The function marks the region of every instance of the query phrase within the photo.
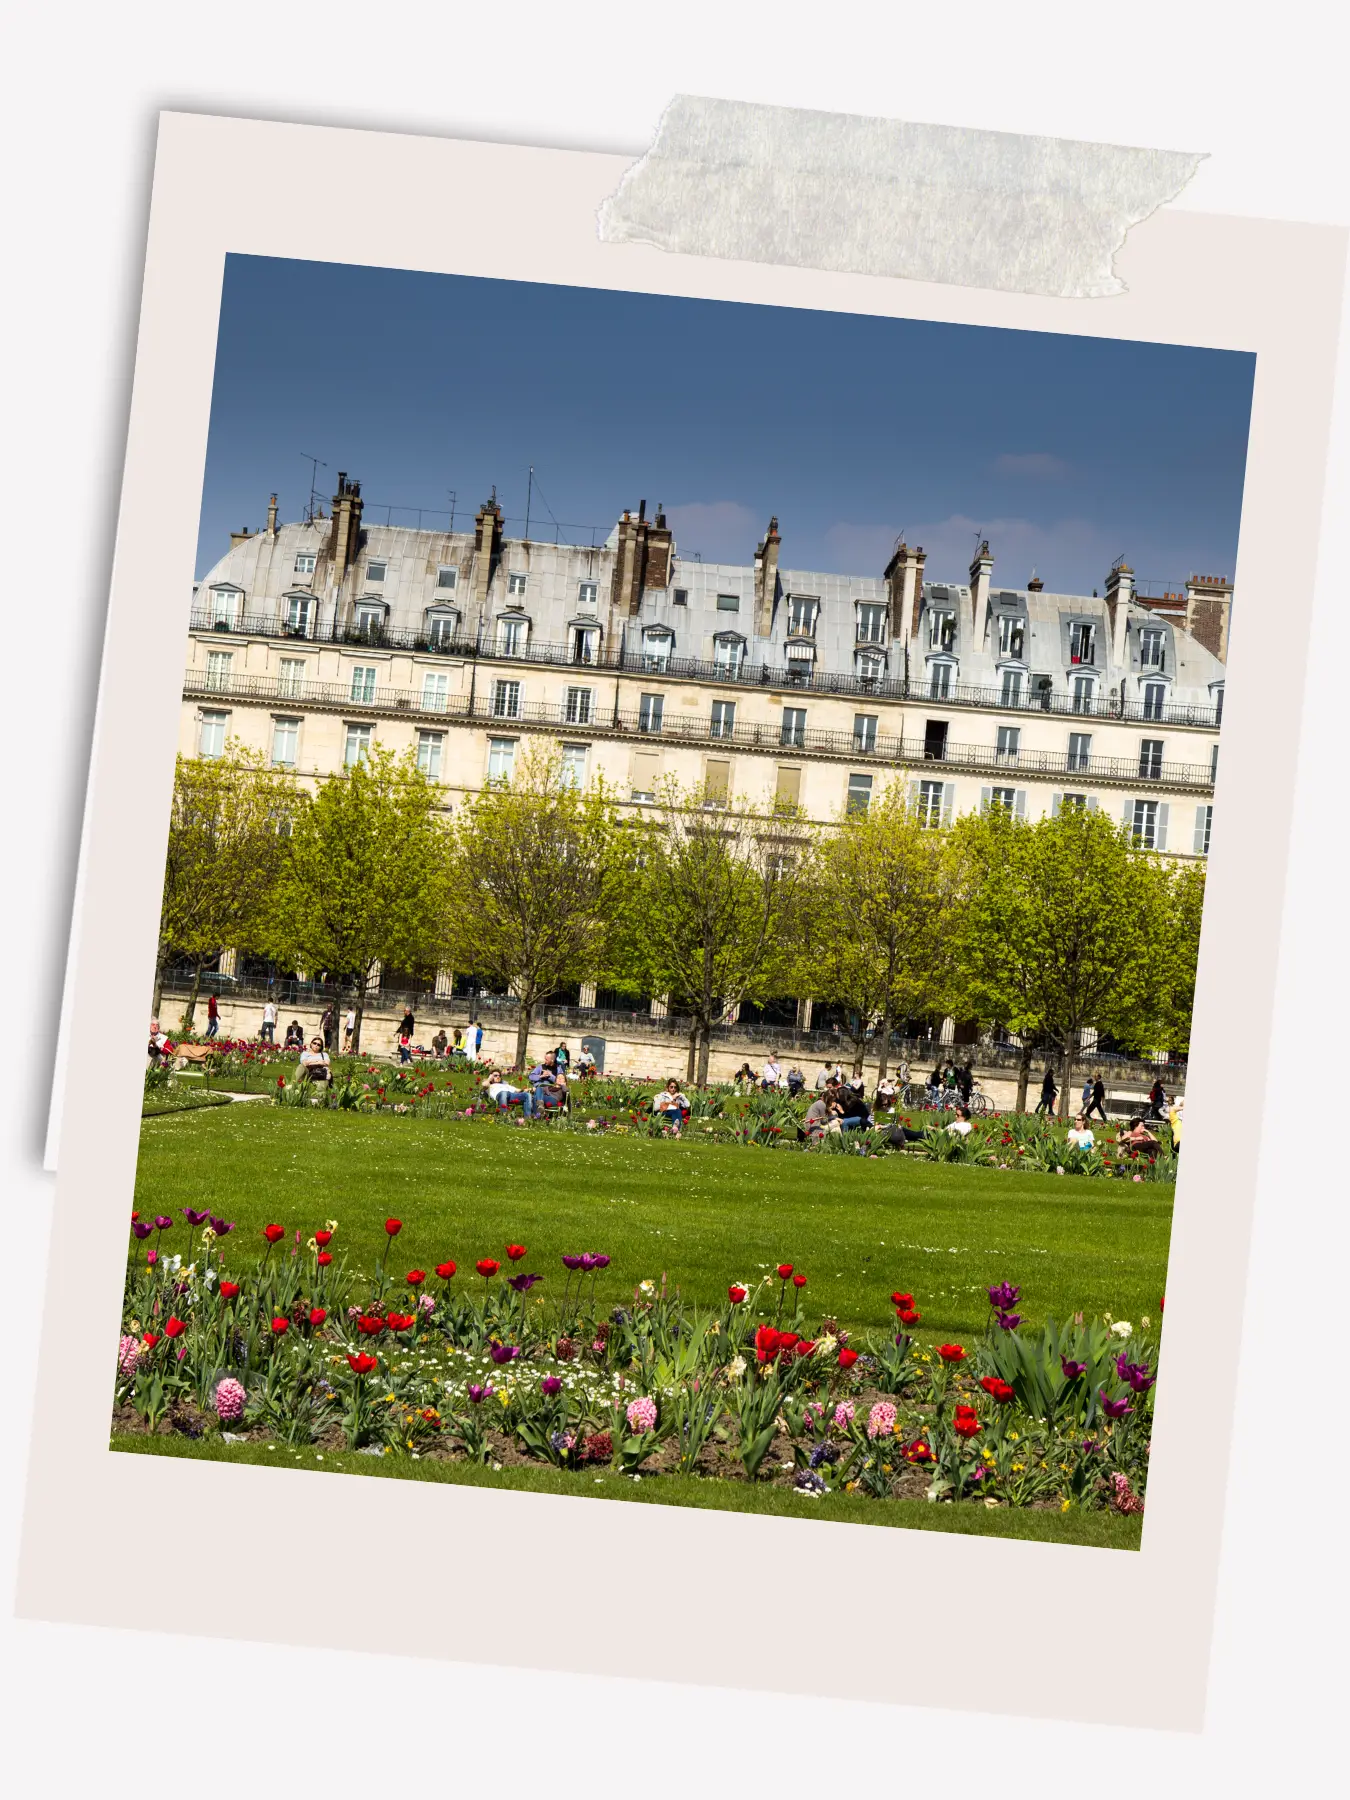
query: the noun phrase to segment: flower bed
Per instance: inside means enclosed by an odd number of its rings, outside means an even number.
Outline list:
[[[920,1342],[921,1310],[911,1292],[893,1292],[894,1329],[862,1340],[809,1312],[810,1279],[787,1262],[755,1283],[733,1281],[720,1308],[699,1311],[652,1279],[637,1282],[630,1303],[606,1310],[596,1302],[597,1277],[611,1262],[603,1253],[566,1254],[552,1275],[528,1267],[528,1247],[514,1242],[462,1269],[437,1249],[409,1268],[399,1219],[385,1221],[385,1251],[372,1272],[354,1270],[335,1250],[337,1223],[303,1234],[269,1223],[260,1255],[238,1256],[230,1222],[187,1207],[181,1216],[135,1217],[113,1406],[116,1429],[461,1460],[497,1467],[530,1462],[577,1474],[602,1468],[639,1480],[676,1476],[779,1485],[808,1502],[837,1488],[878,1499],[922,1496],[944,1504],[1140,1512],[1143,1508],[1158,1352],[1147,1321],[1083,1320],[1031,1330],[1016,1311],[1021,1290],[1004,1282],[989,1288],[988,1328],[970,1345]]]

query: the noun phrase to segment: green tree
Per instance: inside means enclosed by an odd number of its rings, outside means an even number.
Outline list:
[[[1061,1069],[1060,1116],[1068,1114],[1075,1058],[1084,1028],[1094,1028],[1137,1044],[1157,1029],[1164,1011],[1168,922],[1167,877],[1154,856],[1140,849],[1103,812],[1070,806],[1029,825],[998,809],[959,820],[953,836],[969,860],[969,894],[962,911],[961,952],[966,1000],[971,1012],[999,1021],[1015,1033],[1049,1043]]]
[[[165,970],[171,958],[186,957],[194,964],[193,984],[179,1028],[191,1032],[204,968],[225,950],[256,951],[263,947],[272,895],[285,855],[284,834],[300,802],[290,774],[270,768],[259,753],[230,740],[221,756],[209,759],[177,758],[166,856],[152,1007],[156,1017],[161,1009]]]
[[[1166,978],[1162,993],[1162,1022],[1166,1037],[1165,1049],[1189,1051],[1201,926],[1206,884],[1206,866],[1202,861],[1181,864],[1171,871],[1168,889],[1168,924],[1164,967]]]
[[[874,795],[868,808],[845,813],[837,830],[822,840],[805,898],[806,922],[795,973],[798,990],[847,1008],[854,1019],[854,1072],[861,1073],[869,1025],[876,1023],[880,1079],[887,1071],[891,1030],[896,1020],[947,1008],[957,974],[955,909],[959,903],[959,867],[949,832],[929,828],[910,801],[906,784],[896,780]]]
[[[430,974],[436,965],[446,888],[448,842],[436,786],[419,770],[411,751],[399,758],[379,746],[341,775],[328,778],[297,812],[275,891],[270,933],[272,953],[294,966],[336,977],[356,1012],[352,1050],[359,1050],[364,998],[377,965],[385,963]]]
[[[620,859],[618,820],[602,783],[582,790],[569,782],[545,747],[535,746],[519,760],[509,780],[490,783],[465,804],[453,830],[449,895],[443,925],[443,961],[507,987],[518,1001],[516,1065],[526,1067],[530,1027],[538,1007],[567,983],[593,980],[609,955],[628,877]]]
[[[651,992],[665,996],[672,1010],[691,1019],[687,1079],[707,1081],[712,1029],[740,1004],[768,999],[790,975],[801,919],[801,903],[813,849],[809,832],[794,813],[731,805],[708,789],[682,789],[672,781],[660,793],[661,814],[634,834],[634,866],[627,917],[625,960]]]

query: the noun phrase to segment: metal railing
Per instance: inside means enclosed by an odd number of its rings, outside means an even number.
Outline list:
[[[403,650],[455,659],[560,667],[715,683],[740,688],[767,688],[819,695],[926,702],[938,706],[974,707],[1020,713],[1045,713],[1082,718],[1216,728],[1219,718],[1214,706],[1169,705],[1157,707],[1109,693],[1078,701],[1071,692],[1024,688],[1014,695],[1001,685],[952,684],[944,691],[935,691],[930,677],[873,676],[817,671],[809,661],[776,663],[742,658],[733,663],[677,656],[657,657],[618,641],[600,645],[592,654],[578,654],[575,645],[528,641],[518,650],[508,650],[492,639],[461,636],[435,639],[429,631],[355,624],[293,627],[273,615],[244,614],[234,623],[200,607],[191,613],[190,628],[225,641],[234,636],[279,639],[287,642]]]
[[[485,692],[439,696],[414,689],[368,688],[363,684],[288,680],[258,676],[219,676],[189,670],[184,683],[184,696],[218,702],[230,699],[336,711],[349,716],[414,717],[420,722],[474,724],[496,731],[547,730],[554,733],[625,737],[744,750],[778,756],[802,752],[853,762],[938,770],[957,769],[984,772],[1012,782],[1019,776],[1073,775],[1094,783],[1210,791],[1214,781],[1210,766],[1168,762],[1142,764],[1139,758],[1072,755],[1053,751],[999,751],[995,745],[943,744],[879,733],[869,740],[849,731],[796,726],[786,733],[780,722],[730,722],[664,710],[659,716],[647,711],[524,701],[496,690],[511,681],[487,683]]]

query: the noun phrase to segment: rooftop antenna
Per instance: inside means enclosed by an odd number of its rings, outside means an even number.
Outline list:
[[[457,500],[457,490],[450,488],[447,492],[450,503],[450,532],[453,536],[454,530],[454,523]]]
[[[529,528],[533,486],[534,468],[531,464],[529,467],[527,493],[527,502],[524,537],[525,541],[529,542]]]
[[[318,497],[317,482],[317,467],[328,467],[326,462],[308,453],[300,453],[303,460],[311,461],[311,480],[308,505],[304,517],[304,523],[313,524],[315,519],[315,504]]]

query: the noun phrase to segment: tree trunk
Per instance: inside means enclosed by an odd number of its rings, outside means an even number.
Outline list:
[[[1059,1116],[1062,1122],[1070,1117],[1070,1106],[1073,1075],[1073,1051],[1071,1042],[1065,1045],[1062,1055],[1062,1085],[1059,1102]]]
[[[886,1077],[889,1063],[889,1041],[891,1030],[891,1020],[888,1005],[883,1011],[878,1029],[878,1066],[877,1077],[878,1085]]]
[[[157,958],[155,971],[151,1015],[153,1019],[159,1020],[162,1005],[165,973],[165,956],[161,953]]]
[[[1032,1056],[1031,1044],[1024,1039],[1019,1067],[1017,1092],[1015,1110],[1020,1114],[1026,1111]]]
[[[523,998],[518,1001],[518,1016],[516,1050],[516,1067],[523,1071],[528,1067],[528,1041],[532,1018],[533,1007],[525,1002]]]
[[[696,1076],[697,1060],[699,1037],[699,1025],[696,1019],[691,1025],[689,1034],[686,1079],[690,1084],[694,1084]]]
[[[180,1035],[186,1036],[191,1034],[194,1028],[195,1008],[200,991],[204,962],[200,960],[195,965],[193,986],[180,1021]]]
[[[358,1056],[360,1052],[360,1043],[364,1012],[362,1000],[362,993],[359,989],[353,1000],[354,1023],[352,1038],[351,1053],[353,1057]],[[337,1039],[340,1049],[341,1043],[341,1037]]]
[[[697,1072],[696,1077],[699,1086],[707,1085],[711,1043],[711,1025],[705,1021],[701,1024],[699,1038]]]

